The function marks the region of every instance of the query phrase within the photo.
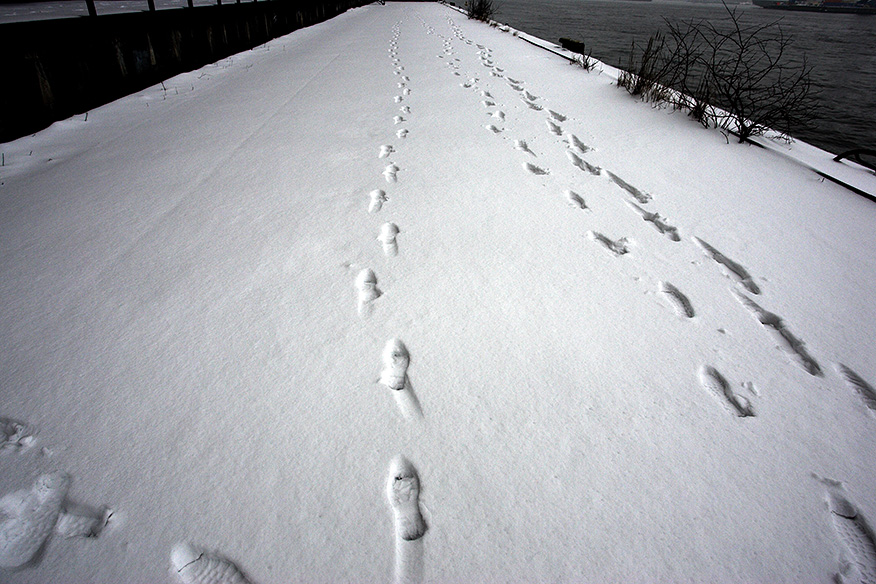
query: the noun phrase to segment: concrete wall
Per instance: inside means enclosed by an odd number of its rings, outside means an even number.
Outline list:
[[[76,18],[4,24],[0,28],[0,143],[40,130],[56,121],[88,110],[178,74],[253,47],[299,28],[325,20],[356,6],[367,4],[371,0],[272,0],[261,2]]]

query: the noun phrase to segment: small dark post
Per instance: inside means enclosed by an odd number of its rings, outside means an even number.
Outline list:
[[[97,15],[96,8],[94,2],[94,0],[86,0],[87,9],[88,9],[89,16],[94,17],[98,16]]]
[[[155,4],[154,0],[147,0],[148,4],[148,7],[150,12],[154,12],[155,10]]]
[[[194,7],[193,2],[193,0],[187,0],[187,3],[189,8],[193,8]]]
[[[222,0],[217,0],[217,5],[221,6],[222,4]]]

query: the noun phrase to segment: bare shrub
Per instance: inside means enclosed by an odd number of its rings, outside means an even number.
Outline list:
[[[465,4],[468,18],[488,22],[493,18],[496,8],[492,0],[468,0]]]
[[[725,6],[727,17],[718,21],[687,21],[677,24],[666,22],[669,32],[666,38],[660,32],[651,37],[643,50],[633,44],[627,68],[618,79],[618,85],[646,100],[666,102],[679,109],[686,109],[693,119],[706,126],[715,125],[738,136],[740,142],[771,129],[787,134],[811,121],[815,113],[814,96],[810,79],[811,67],[803,56],[797,59],[792,53],[792,38],[784,34],[778,21],[757,25],[743,24],[736,10]]]

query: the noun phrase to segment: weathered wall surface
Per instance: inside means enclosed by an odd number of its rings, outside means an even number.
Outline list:
[[[323,21],[356,6],[367,4],[369,0],[273,0],[262,2],[53,20],[0,24],[0,142],[8,141],[45,127],[53,122],[90,109],[178,74],[253,47],[291,31]]]

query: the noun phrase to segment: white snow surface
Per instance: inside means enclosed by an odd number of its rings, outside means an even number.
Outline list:
[[[211,554],[211,582],[254,582],[828,582],[839,572],[850,582],[872,570],[872,521],[876,520],[876,418],[866,394],[876,382],[876,206],[773,151],[730,142],[684,117],[631,99],[606,75],[570,66],[566,60],[436,3],[369,5],[57,124],[0,148],[0,416],[32,429],[36,446],[0,451],[0,496],[30,488],[45,472],[69,473],[71,502],[110,509],[107,527],[94,539],[52,537],[28,567],[0,572],[2,582],[175,582],[170,552],[180,541]],[[409,354],[401,390],[379,383],[389,340],[401,341]],[[415,521],[425,519],[426,533],[413,541],[398,536],[395,521]],[[357,275],[373,269],[376,289],[362,311]],[[394,256],[378,238],[385,223],[398,225]],[[830,491],[854,508],[839,516],[828,507]],[[387,497],[394,480],[405,487],[405,508]],[[368,213],[375,189],[386,191],[382,205]]]

